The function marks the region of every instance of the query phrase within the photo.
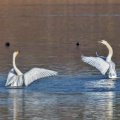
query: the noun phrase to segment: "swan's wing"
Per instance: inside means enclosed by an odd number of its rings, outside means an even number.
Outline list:
[[[26,86],[27,86],[34,81],[41,78],[52,76],[59,74],[58,73],[54,71],[41,68],[34,68],[32,69],[26,73],[24,75],[24,82]]]
[[[19,87],[23,85],[23,75],[20,76],[16,75],[15,71],[13,70],[15,69],[11,69],[8,74],[7,81],[5,85],[6,86],[14,87],[18,87],[19,85]]]
[[[14,69],[11,69],[8,74],[7,80],[5,86],[9,86],[12,82],[13,83],[14,80],[12,79],[15,75],[16,76]]]
[[[104,75],[107,71],[109,69],[109,65],[106,61],[99,57],[91,57],[81,56],[82,61],[88,63],[88,64],[93,66],[94,67],[95,67]]]

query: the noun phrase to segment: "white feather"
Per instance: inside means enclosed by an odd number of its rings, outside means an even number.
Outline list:
[[[97,68],[103,75],[108,71],[109,67],[109,65],[106,61],[99,57],[91,57],[81,56],[82,60],[83,61],[89,64],[89,65],[93,65],[92,66]]]
[[[24,75],[24,82],[26,86],[27,86],[34,81],[39,79],[42,78],[52,76],[59,74],[58,73],[54,71],[41,68],[34,68],[32,69],[26,73]]]
[[[57,72],[50,70],[38,68],[34,68],[32,69],[26,73],[22,75],[17,75],[14,70],[15,69],[11,69],[8,75],[7,81],[5,86],[12,87],[21,87],[24,83],[26,87],[27,86],[34,81],[40,79],[41,78],[57,75],[58,73]]]
[[[14,87],[12,86],[16,87],[19,86],[19,87],[23,85],[24,80],[23,79],[23,75],[18,75],[20,76],[16,75],[16,74],[14,70],[15,69],[11,69],[8,75],[7,81],[5,86],[7,86]]]

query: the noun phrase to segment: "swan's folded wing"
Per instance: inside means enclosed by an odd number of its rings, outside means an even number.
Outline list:
[[[97,68],[103,75],[106,73],[109,68],[109,65],[106,61],[99,57],[91,57],[81,56],[82,61],[83,61],[89,64],[89,65],[93,65],[92,66]]]
[[[13,87],[18,87],[19,85],[19,87],[23,85],[23,75],[20,76],[16,75],[15,71],[13,70],[15,69],[11,69],[8,74],[7,82],[6,82],[5,86],[8,87],[6,86]]]
[[[11,69],[8,74],[7,80],[5,86],[9,86],[10,84],[14,82],[14,79],[11,79],[15,76],[16,76],[14,69]]]
[[[116,67],[115,63],[112,61],[111,61],[113,72],[114,70],[115,74],[117,74],[116,71],[115,67]]]
[[[34,68],[32,69],[26,73],[24,75],[24,82],[26,86],[27,86],[34,81],[39,79],[42,78],[52,76],[59,74],[58,73],[54,71],[41,68]]]

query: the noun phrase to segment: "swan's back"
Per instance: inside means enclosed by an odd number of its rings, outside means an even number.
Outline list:
[[[26,73],[24,75],[24,82],[26,86],[27,86],[34,81],[39,79],[42,78],[52,76],[59,74],[58,73],[54,71],[41,68],[34,68],[32,69]]]

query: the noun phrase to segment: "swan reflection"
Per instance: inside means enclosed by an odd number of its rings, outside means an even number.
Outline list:
[[[8,109],[9,113],[9,117],[10,116],[15,120],[23,119],[27,120],[28,119],[43,120],[62,119],[62,120],[73,119],[85,120],[92,119],[103,119],[101,120],[107,119],[112,120],[113,116],[113,111],[115,111],[113,103],[113,98],[117,97],[115,96],[116,93],[112,92],[116,85],[115,86],[115,81],[111,79],[103,79],[91,80],[91,79],[85,81],[83,86],[85,86],[85,90],[89,90],[89,92],[71,93],[59,93],[61,92],[55,93],[40,93],[40,91],[38,91],[36,87],[32,86],[30,88],[22,89],[8,89],[9,94],[8,99],[8,101],[10,101]],[[75,89],[75,85],[73,88]],[[66,89],[68,89],[67,86]]]
[[[101,79],[99,80],[87,81],[86,85],[85,83],[86,89],[92,89],[92,91],[96,91],[97,92],[92,92],[86,93],[88,99],[86,101],[87,104],[85,106],[85,110],[86,108],[85,113],[86,111],[85,115],[87,115],[86,118],[87,118],[89,114],[90,116],[91,114],[92,118],[97,119],[106,119],[106,118],[110,120],[112,120],[113,116],[113,98],[115,97],[115,93],[110,91],[115,88],[115,84],[114,80],[116,79]],[[89,110],[91,111],[88,111]]]
[[[8,93],[9,91],[9,98],[8,99],[10,103],[9,104],[9,110],[10,114],[9,112],[10,116],[14,119],[12,120],[17,120],[25,118],[24,117],[24,106],[25,108],[24,103],[24,91],[21,89],[9,89]]]

